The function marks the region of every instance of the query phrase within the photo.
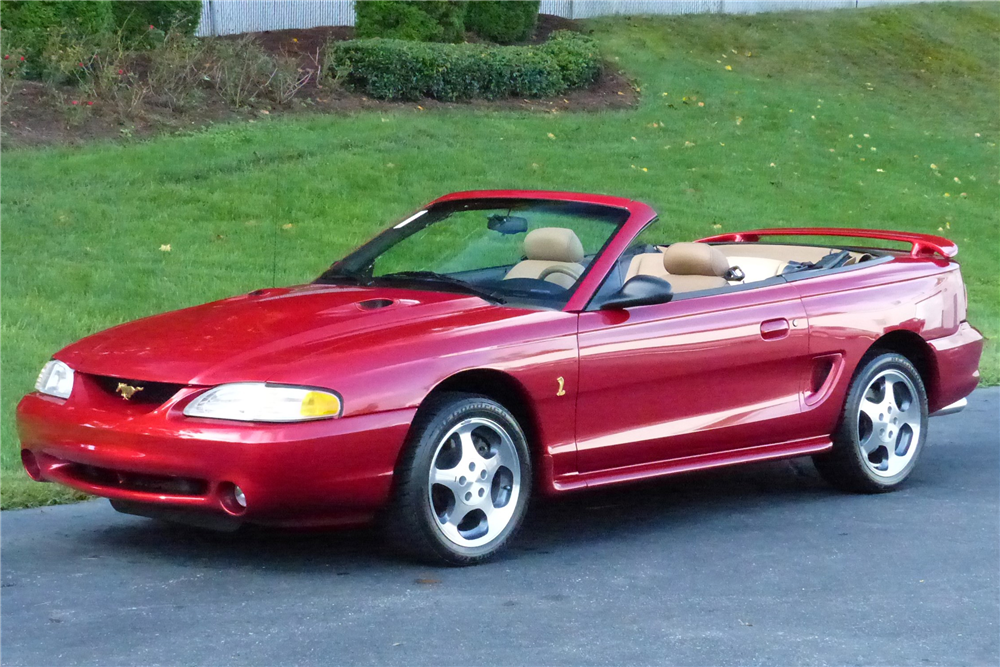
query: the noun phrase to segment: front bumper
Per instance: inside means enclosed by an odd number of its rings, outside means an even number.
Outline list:
[[[17,424],[25,467],[36,480],[56,482],[133,507],[146,507],[221,514],[241,522],[296,526],[330,525],[363,522],[389,500],[394,466],[416,410],[399,410],[337,419],[289,424],[251,424],[187,418],[168,406],[145,414],[123,414],[32,393],[23,398],[17,409]],[[245,510],[227,501],[232,485],[238,485],[247,497]]]

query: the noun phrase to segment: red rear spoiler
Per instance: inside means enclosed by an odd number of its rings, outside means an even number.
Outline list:
[[[698,242],[757,242],[764,236],[837,236],[888,240],[911,243],[911,257],[932,257],[935,253],[947,258],[955,257],[959,249],[954,242],[939,236],[916,233],[866,229],[810,227],[812,228],[770,228],[724,234],[703,238]]]

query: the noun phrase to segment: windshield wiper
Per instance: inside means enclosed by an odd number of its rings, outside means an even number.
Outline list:
[[[448,275],[429,271],[402,271],[382,275],[374,278],[373,281],[384,280],[404,280],[416,282],[427,282],[445,284],[459,288],[463,291],[477,296],[491,302],[500,304],[505,303],[504,299],[494,293]]]
[[[359,275],[337,269],[330,268],[318,277],[314,282],[322,284],[329,284],[343,282],[360,285],[365,284],[365,280]]]

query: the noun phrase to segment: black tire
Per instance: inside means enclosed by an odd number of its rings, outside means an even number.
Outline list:
[[[852,380],[837,429],[833,435],[833,450],[813,457],[814,464],[821,476],[834,486],[842,490],[859,493],[880,493],[894,490],[908,478],[915,466],[923,449],[927,432],[928,410],[926,391],[919,372],[907,358],[897,353],[876,350],[869,353],[861,362]],[[910,455],[904,466],[893,474],[877,472],[873,468],[882,457],[888,462],[889,453],[884,448],[872,453],[870,458],[864,454],[861,443],[865,433],[865,419],[859,411],[867,392],[878,390],[871,384],[888,372],[900,374],[909,381],[915,391],[910,404],[920,411],[914,423],[919,423],[919,433],[912,434],[905,451]],[[888,429],[893,428],[892,416],[886,415]],[[890,430],[887,434],[900,436]],[[878,422],[871,430],[878,429]],[[904,392],[910,389],[904,386]]]
[[[479,564],[495,556],[509,543],[521,526],[532,491],[532,465],[527,442],[522,429],[513,415],[501,404],[480,395],[450,392],[432,397],[421,409],[411,428],[409,438],[395,472],[393,501],[383,517],[383,524],[390,543],[396,548],[422,561],[439,564],[462,566]],[[514,503],[513,512],[504,528],[483,545],[463,546],[448,538],[443,531],[431,497],[432,487],[429,477],[440,447],[445,447],[445,438],[451,430],[470,419],[484,419],[503,428],[516,451],[519,465],[519,481],[516,494],[510,501]]]

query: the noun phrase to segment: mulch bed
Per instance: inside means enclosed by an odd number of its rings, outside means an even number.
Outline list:
[[[361,110],[403,110],[490,109],[556,113],[562,111],[593,111],[626,108],[637,104],[639,96],[631,82],[620,72],[607,71],[594,86],[557,97],[536,99],[511,99],[449,103],[428,99],[417,102],[389,102],[371,99],[344,89],[318,85],[313,80],[303,87],[292,104],[285,106],[268,106],[236,111],[223,102],[214,91],[206,90],[205,100],[197,109],[180,113],[148,103],[140,116],[124,123],[102,108],[98,100],[94,106],[85,106],[88,100],[80,99],[76,109],[54,103],[43,85],[27,81],[13,94],[0,115],[0,135],[5,146],[76,145],[99,139],[130,139],[175,132],[186,132],[216,123],[298,114],[346,114]],[[353,27],[322,27],[307,29],[269,31],[252,35],[268,52],[298,57],[303,67],[314,69],[326,42],[353,39]],[[555,29],[579,30],[576,22],[556,16],[540,15],[538,27],[530,43],[542,43]],[[81,94],[70,87],[62,91],[70,101]]]

